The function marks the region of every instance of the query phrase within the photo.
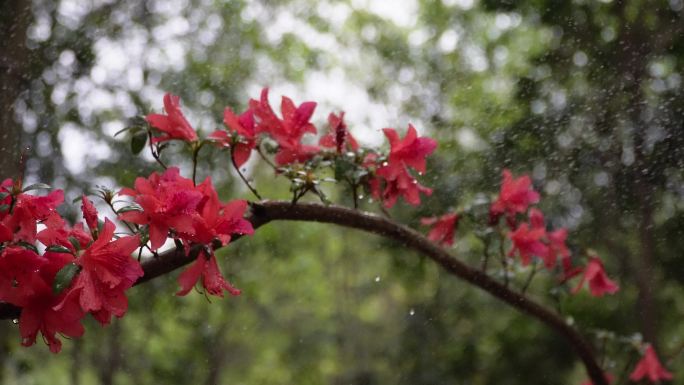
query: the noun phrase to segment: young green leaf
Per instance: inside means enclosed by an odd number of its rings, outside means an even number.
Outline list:
[[[72,253],[71,250],[61,245],[52,245],[48,247],[47,246],[46,251],[61,253]]]
[[[147,141],[148,136],[146,131],[141,131],[134,134],[131,139],[131,150],[134,155],[136,155],[140,153],[144,148]]]
[[[54,294],[57,295],[61,293],[65,288],[69,287],[72,281],[81,268],[74,263],[69,263],[62,268],[55,276],[52,289]]]

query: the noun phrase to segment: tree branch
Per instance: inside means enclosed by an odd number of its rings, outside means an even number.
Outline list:
[[[299,203],[294,205],[289,202],[278,201],[251,203],[251,213],[248,218],[255,229],[271,221],[282,220],[308,221],[335,224],[376,234],[395,240],[431,259],[448,272],[478,287],[522,312],[538,320],[562,336],[573,348],[584,364],[590,378],[595,385],[607,385],[603,372],[597,361],[591,346],[577,330],[569,325],[558,315],[524,295],[506,287],[480,270],[471,267],[453,257],[448,251],[435,244],[419,233],[387,218],[343,207],[308,203]],[[161,254],[159,258],[145,260],[142,264],[145,274],[136,284],[140,284],[156,277],[170,272],[193,261],[195,255],[186,256],[182,251],[172,250]],[[0,318],[17,318],[21,309],[5,304],[0,304]]]

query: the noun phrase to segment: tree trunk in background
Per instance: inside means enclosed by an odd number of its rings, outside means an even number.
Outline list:
[[[0,1],[0,36],[4,37],[0,41],[0,179],[16,176],[18,162],[20,151],[21,128],[15,117],[14,103],[24,88],[23,84],[27,71],[29,50],[26,44],[26,34],[32,19],[31,0],[11,0],[9,1]],[[17,327],[11,323],[5,322],[0,325],[0,383],[4,377],[5,360],[9,355],[12,344],[7,340],[12,336],[11,329]]]
[[[27,31],[32,19],[31,0],[12,0],[0,2],[0,36],[4,36],[0,41],[0,177],[14,177],[17,172],[17,167],[20,151],[21,126],[15,119],[14,103],[24,88],[24,84],[28,70],[28,65],[29,50],[26,44]]]

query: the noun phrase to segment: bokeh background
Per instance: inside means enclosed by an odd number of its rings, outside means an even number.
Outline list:
[[[205,135],[219,127],[224,106],[242,110],[263,86],[269,86],[274,103],[280,95],[320,102],[313,120],[323,129],[327,112],[344,110],[353,133],[369,146],[382,144],[381,127],[405,128],[409,121],[441,143],[422,182],[436,191],[418,210],[401,204],[392,210],[395,217],[416,228],[421,216],[439,214],[497,190],[502,167],[530,174],[543,197],[541,206],[554,226],[568,226],[574,250],[588,246],[596,249],[623,290],[603,300],[548,291],[554,282],[547,276],[538,278],[529,291],[588,332],[613,372],[622,373],[624,364],[634,359],[628,341],[652,341],[680,384],[684,384],[684,128],[684,3],[680,0],[531,0],[527,1],[483,0],[220,1],[216,0],[8,0],[0,3],[0,176],[17,176],[20,149],[30,145],[26,179],[65,189],[68,201],[98,184],[115,188],[157,169],[150,156],[131,156],[127,136],[113,137],[134,116],[161,110],[162,94],[167,91],[180,95],[190,121]],[[16,324],[0,323],[0,384],[579,384],[585,374],[565,342],[534,321],[441,272],[436,266],[393,242],[328,225],[273,223],[224,250],[223,270],[244,293],[239,297],[208,301],[200,294],[174,298],[176,273],[131,289],[129,314],[104,330],[89,319],[85,339],[66,341],[62,354],[53,355],[42,345],[22,349]],[[226,154],[204,150],[199,174],[214,176],[223,198],[250,197],[231,172]],[[286,198],[288,183],[255,161],[248,168],[263,196]],[[473,264],[480,263],[481,253],[463,229],[454,253]],[[165,154],[170,162],[189,167],[179,144]]]

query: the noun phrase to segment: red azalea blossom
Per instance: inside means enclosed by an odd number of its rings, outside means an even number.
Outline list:
[[[163,97],[164,109],[167,115],[161,114],[150,114],[145,117],[151,126],[163,132],[164,136],[151,138],[153,143],[162,142],[174,139],[190,142],[196,141],[198,137],[195,131],[185,117],[180,108],[180,97],[167,93]]]
[[[546,232],[545,237],[547,248],[547,254],[539,256],[544,260],[546,268],[551,269],[556,266],[559,254],[564,262],[564,263],[569,262],[570,252],[565,243],[567,238],[567,229],[562,228],[552,232]],[[530,225],[534,228],[538,228],[545,229],[546,227],[543,214],[540,209],[532,208],[529,212]]]
[[[411,167],[421,173],[425,173],[426,163],[426,157],[432,153],[437,146],[437,142],[433,139],[426,137],[418,137],[416,130],[413,125],[409,124],[408,130],[404,139],[400,139],[396,131],[391,128],[386,128],[382,130],[390,143],[391,149],[389,154],[388,165],[390,169],[390,174],[400,173],[404,165]]]
[[[16,304],[21,303],[25,297],[31,296],[34,290],[32,285],[33,277],[48,260],[31,250],[18,246],[9,246],[0,252],[0,301]]]
[[[341,153],[348,148],[355,152],[360,148],[356,140],[348,130],[344,120],[344,112],[341,112],[339,116],[333,113],[329,114],[328,120],[330,128],[330,132],[322,137],[319,142],[322,147],[335,148],[337,153]]]
[[[637,364],[634,370],[629,377],[631,381],[639,381],[646,378],[653,383],[658,383],[662,380],[673,380],[673,374],[668,371],[663,367],[658,358],[656,353],[651,344],[648,344],[646,348],[642,359]]]
[[[528,206],[539,201],[539,195],[532,187],[530,177],[527,175],[514,179],[511,173],[508,169],[503,169],[503,179],[499,195],[497,199],[492,205],[490,210],[493,219],[497,219],[500,215],[505,214],[511,218],[517,213],[523,213],[527,210]]]
[[[318,146],[302,145],[301,140],[303,135],[307,133],[316,134],[316,127],[309,122],[316,106],[316,102],[304,102],[298,108],[289,97],[282,96],[281,109],[282,119],[278,118],[268,102],[268,88],[264,88],[261,93],[260,101],[250,99],[250,108],[258,120],[256,128],[257,133],[266,132],[278,143],[279,148],[275,158],[276,164],[284,165],[296,162],[303,162],[309,159],[319,151]]]
[[[43,221],[49,217],[64,200],[64,194],[62,190],[55,190],[44,196],[36,196],[25,193],[20,193],[16,195],[13,209],[11,213],[5,212],[0,214],[0,220],[2,225],[0,229],[0,240],[13,240],[16,242],[21,241],[33,244],[36,239],[38,221]],[[9,235],[11,239],[7,239]]]
[[[69,337],[79,337],[84,333],[84,329],[80,321],[85,314],[75,299],[65,300],[65,294],[55,296],[52,289],[52,283],[57,272],[68,263],[73,262],[73,256],[66,253],[46,253],[49,257],[46,263],[37,274],[33,274],[30,279],[31,293],[13,304],[23,307],[19,321],[19,327],[23,346],[30,346],[34,344],[39,330],[52,353],[58,353],[61,349],[61,342],[56,336],[57,332]]]
[[[508,253],[508,256],[514,256],[517,252],[521,259],[523,266],[529,265],[532,256],[537,256],[542,258],[548,255],[550,249],[541,241],[546,235],[546,231],[544,228],[534,227],[530,228],[527,223],[521,223],[515,231],[509,233],[508,236],[511,240],[513,244],[512,247]]]
[[[254,117],[252,110],[250,108],[242,114],[238,116],[228,107],[224,109],[224,124],[228,127],[229,131],[219,130],[209,135],[209,138],[214,140],[221,145],[231,149],[231,155],[236,167],[240,167],[249,159],[251,152],[256,146],[256,137]],[[234,140],[233,134],[239,135]]]
[[[214,254],[208,255],[202,250],[193,264],[180,274],[178,280],[181,290],[175,294],[181,296],[186,296],[200,279],[204,288],[208,294],[216,296],[223,297],[224,290],[235,296],[241,294],[240,290],[232,286],[222,275],[219,268]]]
[[[75,240],[80,249],[86,248],[89,243],[93,241],[91,234],[84,229],[83,223],[78,223],[71,228],[66,223],[62,217],[55,211],[42,223],[47,227],[37,234],[37,239],[46,246],[59,245],[67,248],[74,252],[78,251],[71,240]]]
[[[381,167],[375,173],[385,179],[385,188],[381,193],[380,188],[380,180],[376,178],[370,181],[371,192],[374,197],[383,201],[385,207],[390,208],[395,204],[399,196],[403,196],[406,202],[412,205],[416,206],[420,204],[420,192],[428,196],[432,194],[432,189],[426,187],[419,184],[417,180],[411,176],[405,167],[398,169],[399,171],[395,173],[395,169],[391,169],[387,167]]]
[[[98,214],[96,209],[92,202],[84,195],[82,197],[82,204],[81,208],[82,208],[83,217],[91,232],[92,233],[97,233],[98,225]]]
[[[419,184],[417,180],[409,173],[408,166],[412,167],[420,172],[424,172],[426,164],[425,157],[431,153],[436,147],[436,141],[423,137],[418,137],[414,127],[410,124],[408,131],[404,139],[400,139],[395,130],[390,128],[382,129],[390,142],[391,148],[388,161],[383,163],[375,172],[378,178],[373,178],[369,182],[372,195],[377,199],[381,199],[384,203],[385,207],[389,208],[393,206],[400,195],[410,204],[416,206],[420,204],[420,193],[430,196],[433,190]],[[375,161],[376,157],[365,159],[364,165],[370,160]],[[381,191],[382,180],[385,184],[384,190]]]
[[[422,218],[421,220],[421,224],[431,226],[433,226],[428,235],[428,237],[431,241],[450,246],[453,245],[455,229],[459,219],[458,213],[449,213],[440,217]]]
[[[133,196],[136,202],[142,207],[142,211],[130,211],[119,214],[119,218],[126,221],[142,225],[149,225],[149,232],[152,251],[156,250],[164,244],[170,229],[187,234],[194,234],[193,217],[196,213],[196,208],[202,199],[202,194],[194,185],[192,180],[182,177],[177,167],[170,167],[161,176],[154,172],[147,179],[139,177],[135,182],[135,190],[124,188],[119,194]]]
[[[245,212],[247,208],[247,201],[243,200],[235,200],[223,205],[219,200],[218,196],[211,182],[210,178],[197,187],[204,192],[205,197],[198,207],[197,211],[199,215],[195,216],[193,225],[195,229],[194,235],[188,235],[187,238],[191,241],[208,245],[216,240],[220,241],[221,245],[229,244],[232,234],[253,234],[253,228],[250,222],[243,218]]]
[[[619,290],[619,286],[613,281],[608,278],[605,272],[604,267],[600,259],[594,256],[595,257],[591,257],[585,268],[581,279],[577,286],[573,291],[573,294],[580,290],[586,281],[588,281],[591,295],[598,297],[602,296],[606,293],[613,294]]]
[[[139,235],[123,237],[112,241],[114,235],[115,225],[106,218],[102,231],[97,240],[92,243],[76,261],[82,269],[73,282],[64,301],[55,310],[66,306],[66,302],[74,297],[78,298],[81,308],[86,312],[92,312],[94,317],[103,325],[109,323],[112,315],[120,317],[125,314],[128,304],[124,291],[128,289],[143,275],[143,271],[139,263],[130,256],[140,245]]]

